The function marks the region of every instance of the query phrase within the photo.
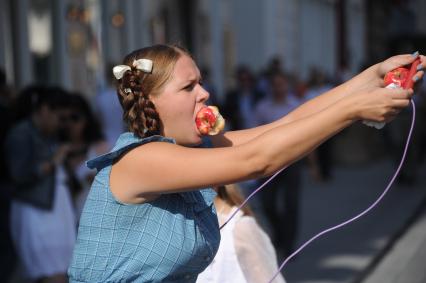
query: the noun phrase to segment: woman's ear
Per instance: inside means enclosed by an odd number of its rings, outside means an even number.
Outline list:
[[[154,104],[155,107],[156,104],[156,96],[150,95],[148,95],[148,99]]]

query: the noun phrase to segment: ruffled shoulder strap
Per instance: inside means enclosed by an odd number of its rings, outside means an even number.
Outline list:
[[[97,169],[98,171],[107,166],[112,164],[114,160],[118,158],[126,152],[138,146],[151,142],[159,141],[162,142],[176,143],[174,139],[165,137],[158,135],[151,136],[146,138],[140,138],[129,132],[127,132],[120,135],[113,149],[108,153],[99,156],[86,162],[86,166],[91,169]]]

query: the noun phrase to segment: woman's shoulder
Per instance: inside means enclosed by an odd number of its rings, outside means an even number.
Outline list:
[[[97,169],[99,170],[108,165],[112,164],[112,162],[121,157],[125,153],[139,146],[152,142],[166,142],[175,144],[176,143],[174,139],[165,137],[164,136],[156,135],[144,138],[141,138],[130,132],[125,133],[121,134],[112,150],[109,152],[96,157],[86,162],[87,166],[92,169]]]

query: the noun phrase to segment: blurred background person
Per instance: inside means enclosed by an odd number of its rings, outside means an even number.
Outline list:
[[[240,66],[236,71],[236,87],[228,92],[226,93],[223,111],[223,115],[229,125],[230,130],[240,130],[250,128],[255,125],[254,116],[254,110],[257,104],[264,96],[264,94],[256,88],[256,80],[254,75],[250,69],[246,66]]]
[[[282,60],[280,56],[272,56],[274,57],[270,58],[264,71],[261,73],[257,82],[257,89],[258,89],[267,96],[271,94],[271,78],[274,74],[279,73],[285,73]]]
[[[318,182],[322,182],[323,180],[322,174],[318,158],[318,154],[316,150],[314,150],[307,155],[305,160],[307,164],[309,172],[311,176],[314,180]],[[295,76],[293,83],[293,89],[294,97],[298,102],[298,104],[302,104],[308,101],[308,83],[303,80],[299,77]]]
[[[56,140],[60,123],[59,117],[60,109],[64,104],[64,92],[57,88],[48,88],[38,87],[36,91],[23,93],[30,96],[31,110],[28,117],[21,120],[11,128],[7,136],[4,147],[7,165],[12,180],[13,190],[13,199],[11,207],[11,230],[12,238],[26,277],[32,280],[42,282],[67,282],[66,273],[71,257],[76,235],[74,214],[71,197],[66,184],[66,175],[62,165],[65,157],[70,149],[69,145],[59,145]]]
[[[265,215],[271,227],[273,241],[278,251],[278,255],[288,256],[293,250],[296,239],[298,228],[299,208],[301,184],[301,167],[300,162],[296,162],[274,178],[267,186],[262,194],[262,201]],[[266,124],[286,115],[298,106],[299,102],[294,95],[289,92],[288,78],[283,73],[279,72],[271,75],[270,88],[271,86],[271,95],[260,101],[255,110],[256,125]]]
[[[221,242],[213,262],[198,276],[197,283],[247,283],[268,282],[278,269],[276,252],[268,236],[258,224],[250,208],[246,204],[221,230]],[[215,200],[215,205],[220,226],[224,224],[243,202],[243,197],[237,185],[229,185],[227,186],[221,186],[216,189],[218,194]],[[284,279],[280,273],[273,282],[276,283],[285,283]]]
[[[249,67],[243,65],[238,67],[235,74],[236,78],[236,84],[235,88],[226,93],[224,104],[222,109],[223,115],[230,130],[241,130],[254,127],[256,123],[254,115],[254,111],[257,104],[264,96],[264,94],[256,88],[256,79],[253,73]],[[243,194],[247,196],[256,188],[258,184],[257,180],[249,180],[238,184],[243,188]],[[251,205],[258,215],[262,218],[262,205],[259,196],[255,195],[251,200]]]
[[[332,178],[333,158],[332,151],[333,153],[333,144],[334,140],[333,138],[326,141],[322,144],[310,154],[308,159],[311,165],[311,172],[315,180],[321,182],[328,181]],[[319,95],[324,93],[332,89],[333,85],[327,77],[324,71],[320,69],[316,68],[311,68],[308,79],[307,87],[308,87],[306,95],[306,101],[314,98]],[[347,80],[350,77],[346,77],[341,81]]]

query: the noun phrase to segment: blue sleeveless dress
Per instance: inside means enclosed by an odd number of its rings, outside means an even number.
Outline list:
[[[195,282],[198,274],[204,270],[213,259],[219,246],[220,236],[215,208],[213,202],[216,195],[215,191],[209,188],[180,193],[163,194],[153,201],[141,204],[124,204],[115,199],[111,192],[109,185],[109,177],[112,165],[115,160],[133,148],[151,142],[165,142],[176,143],[173,139],[157,136],[140,139],[131,133],[124,133],[119,138],[112,151],[87,162],[88,167],[99,170],[94,180],[81,216],[77,240],[68,274],[71,282]]]

